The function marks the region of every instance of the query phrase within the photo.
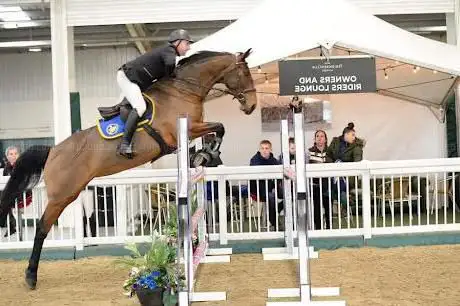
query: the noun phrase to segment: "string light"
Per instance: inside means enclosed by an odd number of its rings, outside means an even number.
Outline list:
[[[258,66],[258,73],[261,73],[262,69],[261,71],[261,66]]]
[[[265,74],[265,82],[267,85],[269,81],[268,78],[267,74]]]
[[[433,74],[437,74],[437,70],[433,70]]]
[[[417,67],[414,66],[413,69],[413,73],[416,73],[417,71]]]
[[[388,79],[389,78],[387,73],[385,69],[384,70],[384,75],[385,79]]]

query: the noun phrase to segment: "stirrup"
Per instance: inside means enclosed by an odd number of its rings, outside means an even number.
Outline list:
[[[131,159],[134,157],[134,153],[132,149],[132,144],[127,144],[122,142],[118,147],[117,150],[117,154],[126,158]]]

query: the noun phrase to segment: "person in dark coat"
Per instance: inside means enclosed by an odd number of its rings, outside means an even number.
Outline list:
[[[313,183],[312,194],[314,209],[314,217],[315,229],[319,230],[322,229],[321,208],[321,199],[323,208],[325,224],[325,229],[330,229],[329,208],[329,179],[326,177],[322,178],[313,178]],[[327,135],[325,131],[321,130],[316,130],[314,137],[314,145],[308,149],[309,155],[309,163],[313,163],[315,164],[322,163],[326,163],[327,139]]]
[[[19,149],[13,146],[11,146],[6,149],[5,154],[7,161],[4,168],[2,175],[5,176],[10,176],[13,171],[16,161],[19,156]],[[16,220],[12,212],[12,210],[10,210],[8,214],[9,216],[9,223],[10,235],[11,235],[15,234],[17,230],[16,225]],[[7,230],[4,236],[5,237],[9,236],[8,235],[8,231]]]
[[[167,77],[174,77],[177,56],[184,56],[190,48],[190,44],[194,42],[187,30],[179,29],[174,31],[169,35],[167,44],[156,48],[122,65],[117,72],[117,82],[122,92],[133,108],[126,119],[124,135],[117,152],[118,154],[127,158],[133,158],[132,144],[131,143],[139,118],[143,116],[146,110],[146,105],[142,93],[155,82],[160,79]]]
[[[272,226],[276,226],[276,204],[277,198],[275,192],[275,184],[281,187],[282,186],[281,182],[273,179],[270,180],[262,179],[260,180],[250,180],[250,189],[251,195],[253,199],[268,203],[269,217],[269,221]],[[272,143],[268,140],[262,140],[259,145],[259,150],[250,160],[250,166],[258,166],[279,165],[278,160],[274,156],[272,152]],[[278,204],[278,214],[284,209],[283,201]],[[278,187],[278,192],[282,197],[282,190]]]
[[[327,150],[326,155],[327,162],[360,162],[363,158],[363,149],[365,146],[365,140],[356,137],[356,133],[354,127],[354,123],[350,122],[343,130],[342,135],[333,138]],[[336,194],[340,192],[340,199],[342,203],[346,203],[347,196],[346,193],[346,182],[344,178],[340,178],[339,183],[333,183],[333,188]],[[349,186],[349,190],[353,190],[355,187],[355,181],[354,176],[348,179]]]

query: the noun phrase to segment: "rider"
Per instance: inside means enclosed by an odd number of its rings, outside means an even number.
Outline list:
[[[176,57],[185,55],[190,48],[190,44],[194,42],[187,30],[179,29],[170,33],[167,44],[156,48],[121,66],[117,73],[117,82],[121,90],[123,95],[130,103],[133,108],[129,114],[125,124],[125,129],[122,141],[118,149],[118,154],[128,158],[132,158],[132,140],[139,118],[142,117],[146,109],[146,105],[142,93],[154,82],[164,77],[174,77],[174,72],[176,64]]]

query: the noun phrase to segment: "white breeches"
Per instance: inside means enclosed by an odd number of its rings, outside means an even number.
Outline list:
[[[122,92],[122,96],[126,97],[130,103],[132,107],[136,109],[139,117],[143,116],[143,115],[146,110],[146,104],[142,95],[142,93],[138,85],[133,83],[127,78],[125,74],[122,70],[118,70],[117,75],[117,82]]]

